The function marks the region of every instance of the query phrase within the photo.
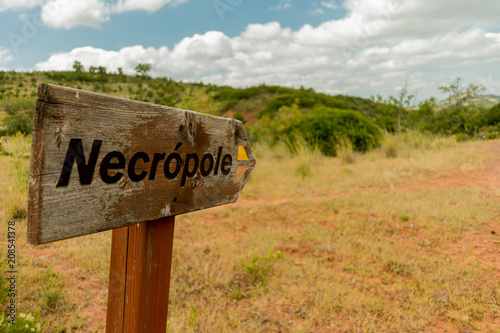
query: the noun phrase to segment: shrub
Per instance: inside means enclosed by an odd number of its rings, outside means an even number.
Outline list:
[[[36,99],[28,97],[21,97],[17,98],[9,98],[1,102],[1,106],[9,115],[13,115],[18,114],[24,112],[34,111],[36,104]]]
[[[493,107],[486,112],[487,125],[491,125],[491,126],[495,125],[500,124],[500,104],[497,104],[497,105]]]
[[[246,121],[244,117],[241,113],[237,112],[233,114],[233,119],[239,120],[240,121],[244,123],[246,123]]]
[[[18,98],[9,98],[1,102],[1,107],[7,112],[7,116],[3,120],[3,124],[5,128],[5,135],[13,135],[20,132],[24,134],[28,134],[32,132],[33,117],[36,104],[36,98],[30,97],[20,97]]]
[[[232,282],[233,292],[232,291],[233,296],[236,300],[240,300],[251,295],[253,291],[257,288],[266,286],[270,277],[274,272],[274,266],[277,261],[284,259],[284,253],[279,251],[275,252],[271,251],[267,256],[262,256],[252,253],[249,262],[240,262],[241,268],[242,270],[236,274],[235,278]]]
[[[334,108],[347,109],[347,105],[341,100],[335,97],[316,93],[314,91],[304,90],[296,90],[273,97],[268,103],[266,108],[259,113],[259,119],[267,115],[273,118],[277,111],[284,106],[290,106],[294,103],[298,105],[300,109],[311,109],[317,106],[324,106]]]
[[[19,132],[24,134],[28,134],[32,132],[33,115],[28,113],[24,114],[18,115],[11,115],[6,117],[3,121],[5,128],[5,135],[12,135]]]
[[[347,139],[351,142],[353,149],[357,151],[366,152],[380,145],[381,137],[381,132],[367,117],[356,111],[334,109],[325,107],[316,110],[302,117],[302,120],[299,126],[300,131],[306,140],[317,143],[320,150],[326,156],[337,156],[337,148],[340,143],[337,138],[343,138]]]

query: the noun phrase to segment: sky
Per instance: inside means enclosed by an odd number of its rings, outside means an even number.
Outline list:
[[[126,74],[134,74],[138,63],[152,64],[151,74],[156,77],[168,77],[178,81],[211,83],[239,87],[247,87],[261,84],[311,88],[330,94],[343,94],[368,98],[373,95],[397,95],[404,86],[419,101],[434,96],[441,100],[447,97],[438,91],[439,86],[450,83],[459,76],[467,83],[483,84],[487,89],[486,93],[500,95],[500,20],[498,0],[463,1],[459,0],[170,0],[0,0],[0,70],[71,70],[76,59],[86,66],[103,66],[114,73],[120,66]]]

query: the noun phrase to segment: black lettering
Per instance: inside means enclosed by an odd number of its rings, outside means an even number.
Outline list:
[[[125,158],[123,154],[117,151],[113,151],[106,155],[101,163],[100,170],[100,174],[101,178],[105,183],[110,184],[116,183],[120,180],[123,175],[121,172],[117,172],[114,176],[110,176],[108,172],[109,170],[124,169],[125,167]],[[119,159],[117,163],[110,163],[113,158]]]
[[[211,172],[214,165],[214,159],[212,155],[211,154],[208,154],[204,155],[201,161],[200,168],[201,174],[203,177],[207,177]],[[206,167],[206,162],[208,159],[209,165],[208,169],[204,168]]]
[[[214,169],[215,171],[214,170],[214,175],[217,175],[218,173],[218,171],[220,163],[222,152],[222,147],[219,147],[217,155],[216,164]]]
[[[199,164],[199,157],[195,154],[187,154],[184,166],[180,187],[184,187],[186,182],[186,178],[188,177],[192,177],[196,174]],[[191,160],[195,161],[194,162],[194,166],[193,168],[190,172],[189,170],[189,165]]]
[[[226,168],[227,166],[231,166],[232,164],[232,156],[228,154],[224,156],[223,161],[222,159],[221,171],[223,175],[227,175],[230,173],[231,169],[232,168]]]
[[[159,154],[160,153],[155,153],[153,159],[150,172],[149,179],[150,180],[154,180],[157,168],[158,163],[164,159],[165,159],[166,154],[165,153]]]
[[[85,162],[85,158],[82,141],[81,139],[71,139],[69,145],[67,152],[58,183],[56,187],[68,186],[70,177],[75,160],[76,160],[79,177],[81,185],[90,185],[92,181],[95,168],[101,145],[102,145],[102,140],[94,140],[89,158],[88,163]]]
[[[165,177],[170,180],[177,178],[182,171],[180,187],[185,187],[188,178],[193,178],[199,170],[202,177],[208,177],[212,172],[216,176],[219,171],[224,175],[228,175],[231,171],[233,160],[230,154],[223,155],[223,147],[218,147],[216,156],[209,153],[203,155],[200,162],[200,157],[194,153],[185,155],[185,161],[177,151],[182,145],[182,143],[177,143],[174,152],[167,156],[163,166]],[[69,145],[61,172],[57,187],[68,186],[74,162],[76,161],[79,177],[81,185],[87,185],[91,184],[102,144],[103,140],[94,140],[87,163],[83,149],[82,139],[71,139]],[[133,155],[128,162],[127,173],[131,181],[138,182],[144,180],[149,175],[148,180],[155,180],[157,170],[160,163],[165,159],[166,153],[155,153],[149,171],[145,168],[135,168],[139,159],[148,164],[151,160],[148,154],[144,152],[138,152]],[[109,172],[112,170],[124,170],[126,166],[125,156],[120,152],[116,151],[112,151],[105,156],[101,162],[99,170],[102,181],[107,184],[112,184],[118,182],[123,176],[126,171]]]
[[[141,181],[147,176],[147,172],[143,170],[140,174],[136,174],[135,171],[135,166],[138,160],[141,159],[146,163],[150,161],[149,157],[146,153],[142,152],[137,152],[139,153],[134,154],[130,160],[128,166],[128,175],[131,180],[136,182]]]
[[[180,171],[180,169],[182,164],[182,160],[181,156],[177,153],[171,153],[167,158],[164,165],[164,173],[166,178],[170,180],[176,178]],[[176,161],[176,167],[173,173],[170,170],[170,165],[173,159],[177,160]]]

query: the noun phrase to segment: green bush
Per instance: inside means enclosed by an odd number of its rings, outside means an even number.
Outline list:
[[[28,134],[32,132],[33,114],[29,113],[8,116],[3,120],[3,124],[5,128],[3,135],[13,135],[19,132],[24,134]]]
[[[2,101],[0,105],[9,115],[13,115],[18,114],[24,112],[33,112],[35,108],[36,104],[36,99],[29,97],[19,97],[17,98],[8,98]]]
[[[380,145],[382,136],[380,130],[364,115],[356,111],[335,109],[323,107],[303,116],[300,124],[299,129],[302,134],[309,142],[313,142],[317,144],[322,153],[328,156],[336,156],[338,146],[344,138],[350,141],[354,150],[364,152],[366,152]]]
[[[493,126],[499,124],[500,124],[500,104],[498,104],[487,111],[486,112],[486,117],[487,125]]]
[[[266,116],[273,118],[275,116],[279,109],[285,106],[290,106],[295,103],[298,104],[300,109],[312,109],[319,106],[324,106],[332,108],[347,109],[347,106],[345,102],[335,97],[317,93],[311,90],[296,90],[288,93],[278,95],[272,98],[268,103],[265,109],[261,110],[259,114],[259,118]]]
[[[30,97],[19,97],[15,98],[9,98],[0,102],[0,107],[6,111],[7,115],[3,120],[4,131],[3,135],[13,135],[19,132],[24,134],[28,134],[32,132],[33,117],[36,104],[36,98]]]
[[[460,141],[468,140],[472,138],[480,137],[484,139],[487,137],[482,137],[481,133],[488,132],[490,128],[500,124],[500,106],[498,105],[490,109],[486,109],[478,106],[461,106],[453,106],[441,109],[433,114],[427,114],[424,120],[421,120],[418,128],[422,131],[427,131],[435,134],[456,135]]]
[[[233,292],[232,292],[234,299],[239,300],[252,295],[254,290],[260,287],[266,287],[269,279],[274,272],[274,266],[278,260],[284,259],[284,253],[279,251],[275,252],[273,250],[266,256],[262,256],[252,253],[249,262],[240,262],[242,270],[238,273],[236,277],[232,282]]]
[[[237,112],[233,114],[233,119],[239,120],[240,121],[244,123],[246,123],[246,120],[242,114],[238,112]]]

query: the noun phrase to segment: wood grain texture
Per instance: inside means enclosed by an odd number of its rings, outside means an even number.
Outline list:
[[[32,244],[41,244],[163,218],[236,201],[255,164],[255,159],[243,126],[240,121],[183,110],[97,94],[74,89],[45,84],[40,84],[34,124],[28,207],[28,241]],[[71,139],[81,139],[86,164],[93,148],[94,139],[102,141],[91,183],[82,186],[76,161],[73,165],[68,185],[57,187]],[[164,173],[164,164],[167,157],[175,151],[185,161],[188,154],[197,154],[200,160],[209,153],[214,159],[213,172],[203,175],[199,169],[192,177],[186,177],[184,187],[182,181],[183,164],[178,176],[169,180]],[[124,169],[108,171],[110,176],[119,171],[125,175],[115,184],[105,183],[100,175],[100,167],[105,156],[114,150],[123,154],[127,165]],[[134,153],[145,152],[151,160],[147,163],[139,159],[135,167],[137,173],[144,171],[150,175],[154,154],[165,154],[164,160],[158,162],[155,180],[132,181],[127,174],[128,165]],[[221,148],[222,155],[231,154],[232,162],[227,175],[215,171],[216,158]],[[249,160],[237,160],[240,146],[244,147]],[[167,169],[173,172],[175,168],[175,159]],[[205,166],[207,171],[211,165],[207,158]],[[192,159],[187,171],[194,169]]]
[[[169,217],[161,220],[152,221],[113,230],[112,251],[110,270],[110,275],[106,329],[106,333],[126,333],[143,332],[162,333],[166,332],[171,268],[175,221],[175,217]]]
[[[127,264],[128,236],[130,227],[121,227],[123,228],[114,229],[112,233],[111,258],[110,261],[110,272],[108,286],[108,297],[106,326],[107,328],[106,333],[123,333],[125,295]]]

